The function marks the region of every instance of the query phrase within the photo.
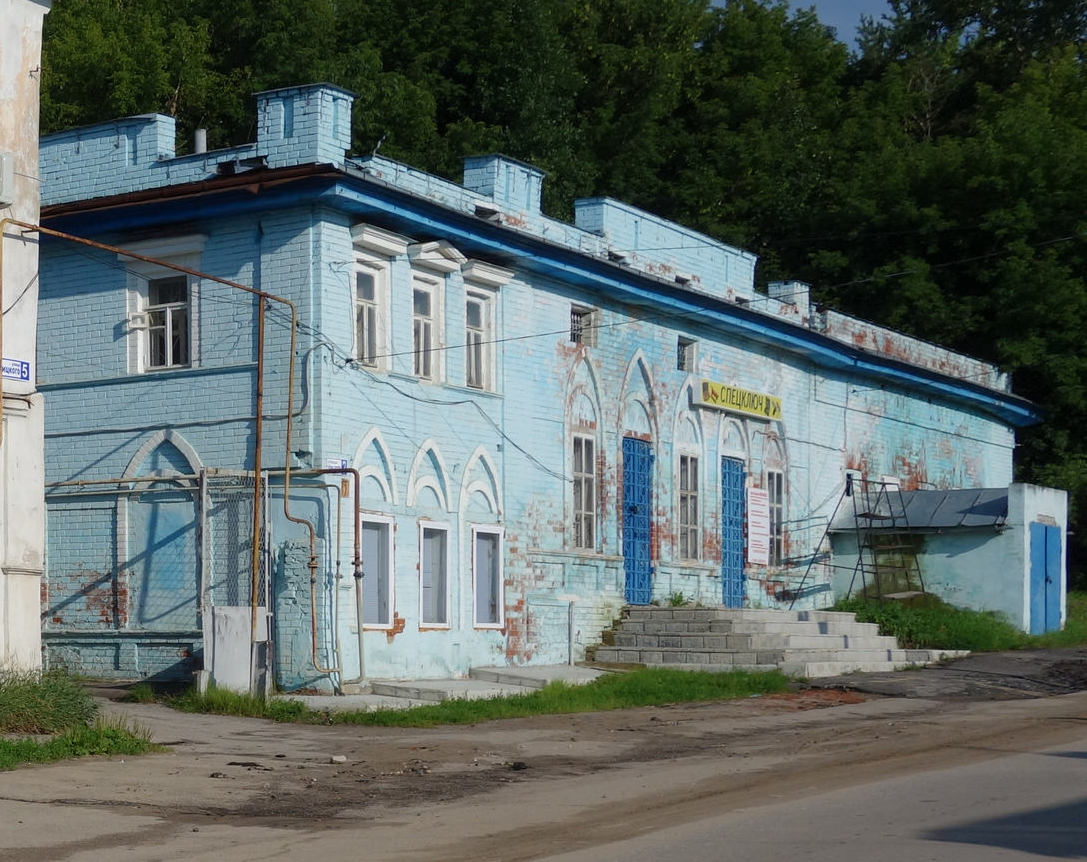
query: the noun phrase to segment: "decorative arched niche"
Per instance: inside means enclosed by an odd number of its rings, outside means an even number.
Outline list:
[[[397,505],[398,497],[393,464],[388,447],[379,429],[375,427],[368,431],[357,449],[352,463],[359,470],[363,505]]]
[[[409,507],[425,510],[439,510],[446,512],[451,510],[448,483],[448,471],[436,443],[429,438],[420,447],[413,461],[408,480],[408,493],[406,502]]]

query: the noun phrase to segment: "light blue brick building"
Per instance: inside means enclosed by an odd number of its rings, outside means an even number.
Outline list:
[[[42,237],[39,388],[47,397],[48,551],[42,630],[48,662],[90,673],[125,677],[181,675],[204,663],[226,677],[249,660],[249,641],[282,687],[343,687],[362,680],[462,675],[475,666],[578,660],[625,604],[676,599],[757,607],[822,606],[830,602],[835,564],[825,534],[849,475],[908,488],[997,488],[1011,483],[1015,428],[1037,419],[995,367],[810,304],[806,285],[780,282],[765,295],[754,291],[755,257],[615,200],[579,200],[574,225],[547,217],[539,210],[543,172],[503,156],[470,157],[460,185],[378,156],[348,158],[352,94],[326,84],[259,93],[256,144],[175,157],[173,119],[155,114],[50,135],[41,146],[43,225],[110,248]],[[268,490],[253,497],[258,390],[263,401],[260,456]],[[238,283],[268,294],[261,347],[258,297],[214,279]],[[294,303],[298,324],[294,343],[286,304]],[[252,568],[254,524],[261,538]],[[286,505],[283,470],[292,468]]]

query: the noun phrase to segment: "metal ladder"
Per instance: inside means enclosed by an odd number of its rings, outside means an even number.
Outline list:
[[[916,532],[910,528],[900,484],[882,481],[874,482],[847,475],[845,495],[851,497],[858,555],[848,594],[853,595],[859,575],[861,593],[865,599],[903,599],[923,594],[925,589],[918,558],[920,546]]]

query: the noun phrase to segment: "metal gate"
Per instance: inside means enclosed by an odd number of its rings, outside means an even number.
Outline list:
[[[651,539],[652,474],[653,456],[650,443],[626,436],[623,440],[623,533],[622,543],[626,577],[625,598],[629,604],[648,605],[652,596]]]
[[[722,603],[729,608],[742,608],[745,589],[744,566],[744,501],[745,479],[744,464],[740,459],[722,458],[721,466],[722,510],[721,522],[722,534]]]

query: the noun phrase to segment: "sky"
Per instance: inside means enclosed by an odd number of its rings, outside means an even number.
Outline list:
[[[814,7],[821,22],[836,29],[838,39],[853,49],[857,28],[862,14],[868,14],[877,20],[890,9],[886,0],[789,0],[792,9]]]

